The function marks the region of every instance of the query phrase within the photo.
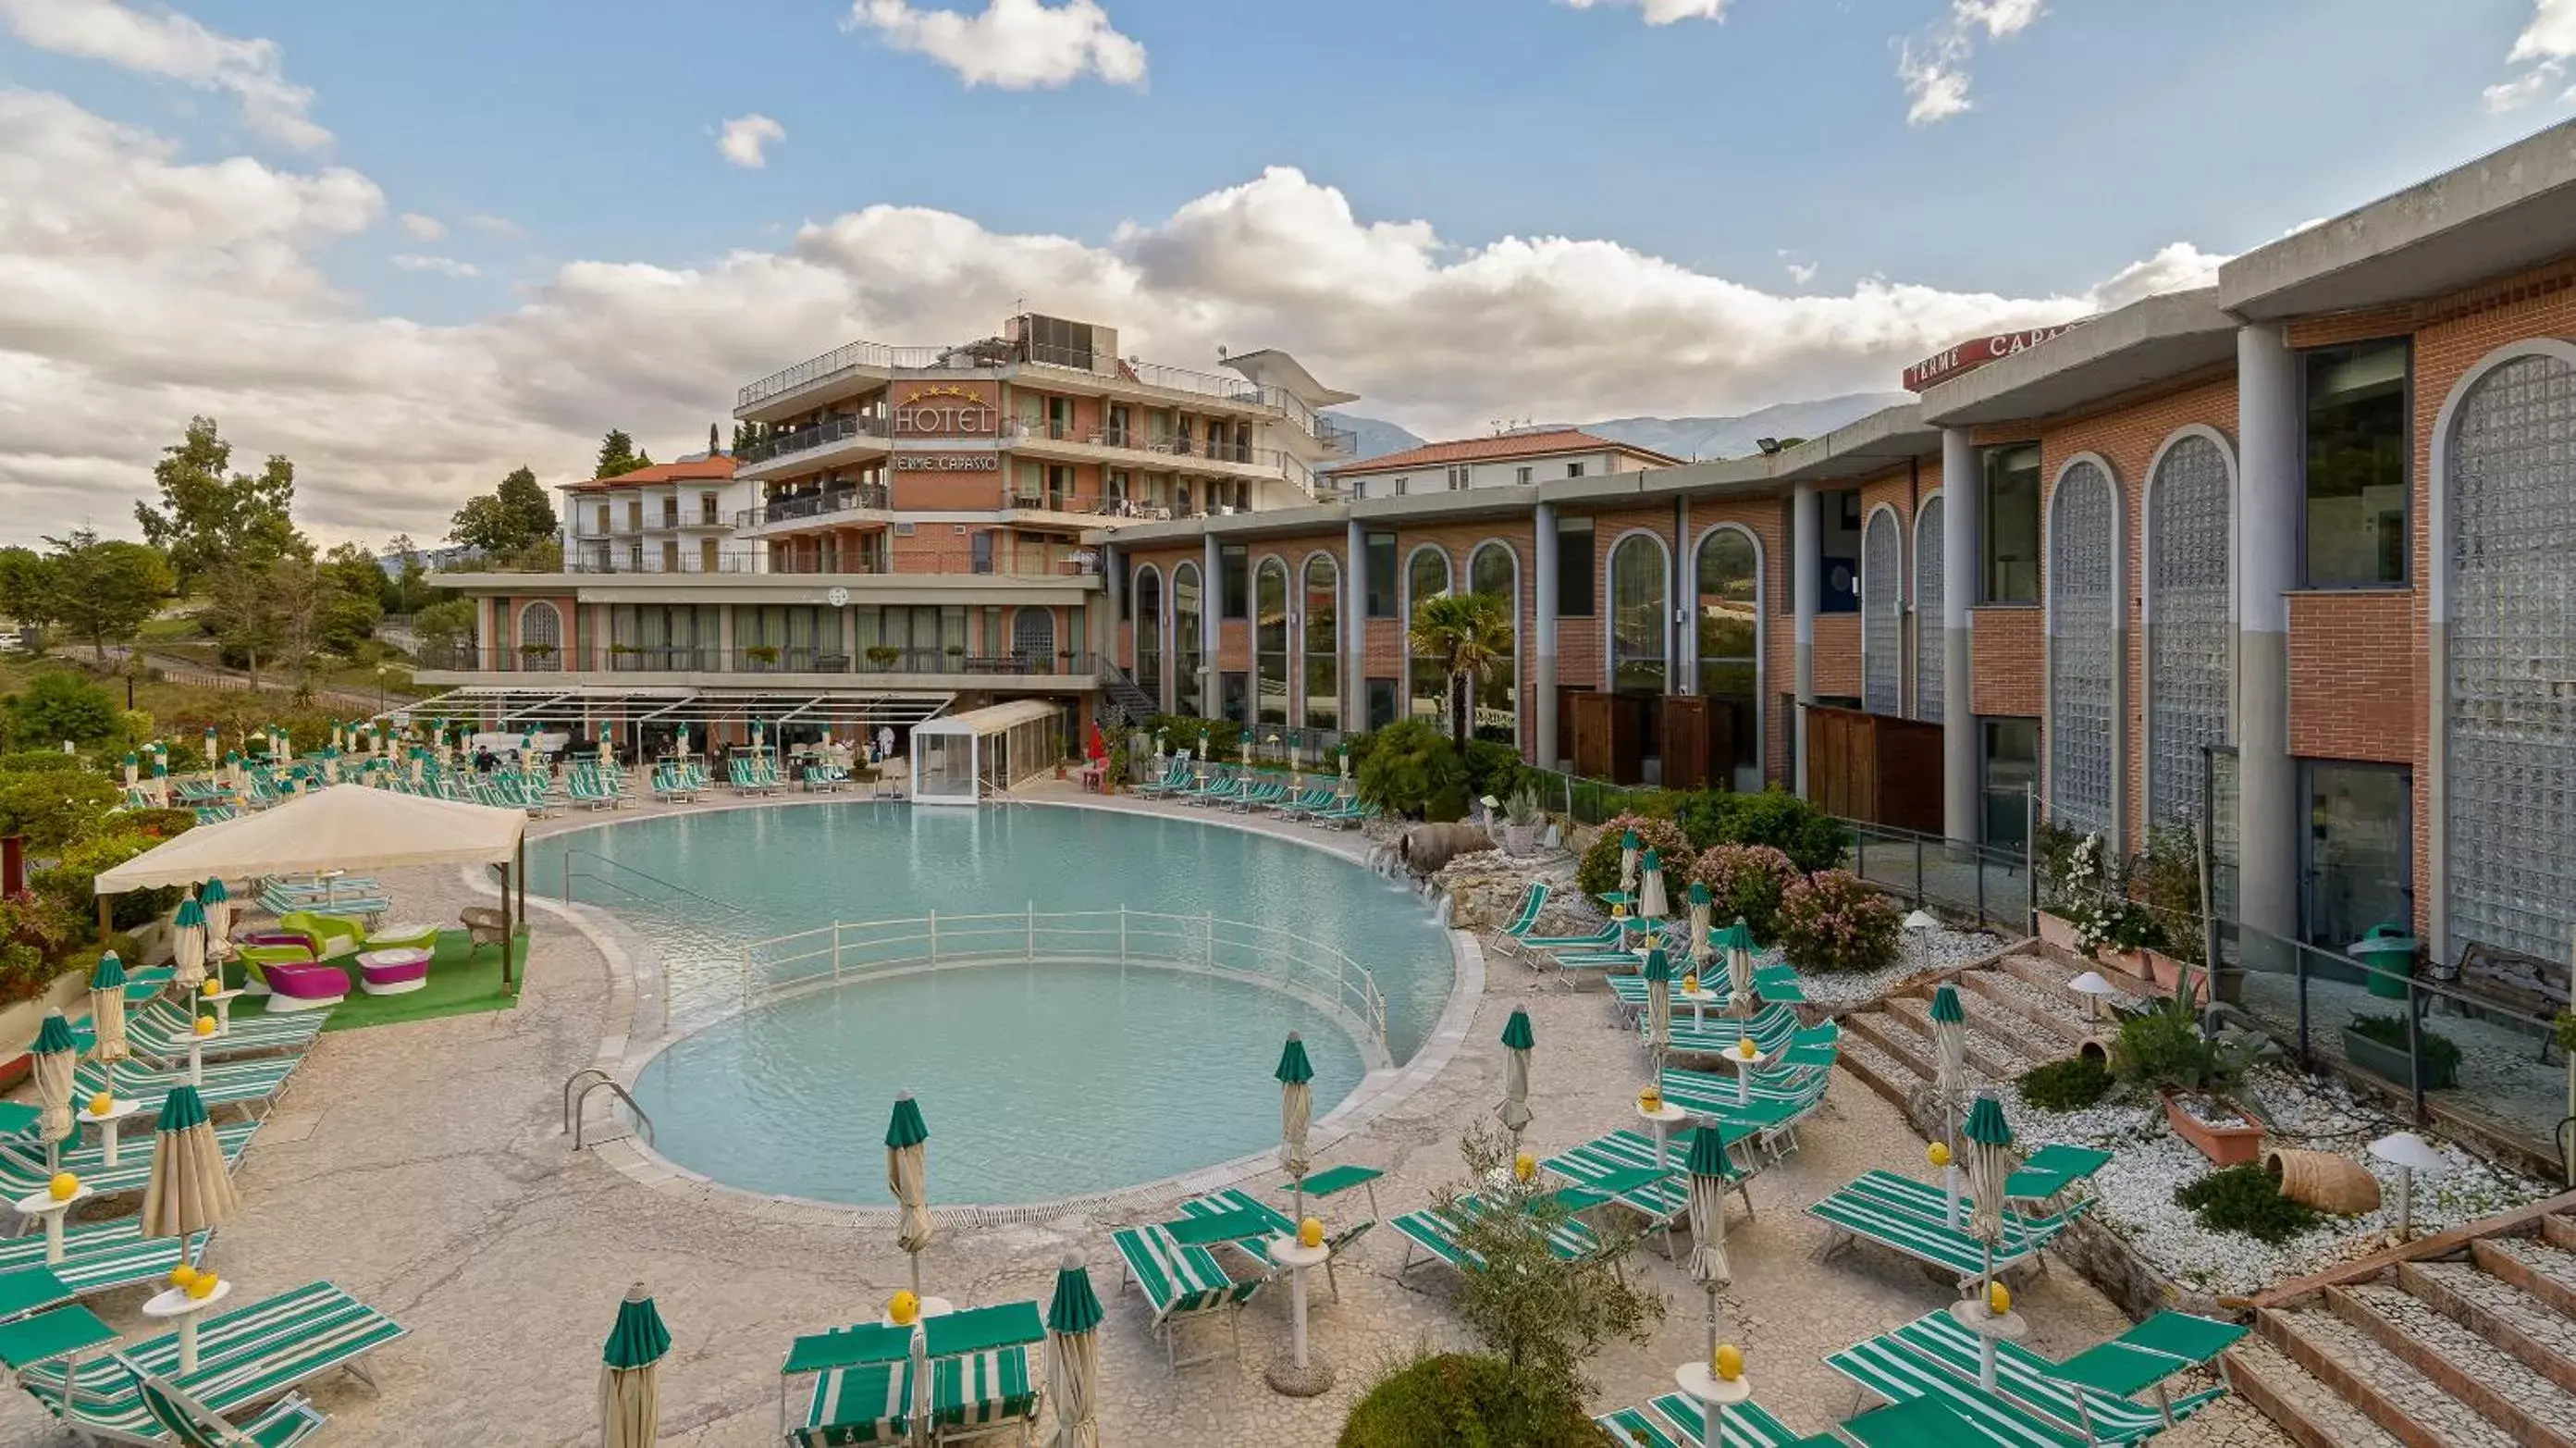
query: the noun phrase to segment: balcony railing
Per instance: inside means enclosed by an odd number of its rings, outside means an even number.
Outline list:
[[[1015,421],[1006,424],[1002,439],[1009,444],[1055,441],[1129,452],[1143,456],[1204,459],[1213,462],[1249,465],[1288,475],[1293,458],[1280,450],[1254,447],[1239,440],[1220,442],[1201,436],[1157,436],[1132,428],[1077,428],[1055,421],[1035,422]]]
[[[761,507],[741,510],[735,516],[735,526],[745,528],[850,511],[892,509],[891,487],[882,483],[860,483],[772,499]]]
[[[1093,351],[991,339],[946,347],[898,347],[867,341],[852,342],[748,384],[737,391],[740,409],[836,376],[858,370],[982,370],[1019,363],[1217,399],[1237,404],[1275,407],[1294,412],[1304,411],[1302,403],[1277,389],[1259,386],[1240,377],[1105,356]]]
[[[675,555],[579,552],[566,557],[560,570],[495,566],[488,571],[516,573],[553,572],[584,575],[884,575],[896,572],[871,555],[820,551],[809,557],[790,551],[774,553],[766,547],[720,549],[711,557],[693,551]],[[972,574],[1035,578],[1079,577],[1097,573],[1096,564],[1074,556],[1048,562],[989,563],[978,567],[971,558],[936,554],[908,559],[901,572],[909,574]]]
[[[850,652],[831,647],[747,645],[728,650],[715,647],[619,644],[573,649],[539,646],[506,649],[459,644],[423,646],[418,655],[418,669],[462,673],[680,673],[868,675],[987,675],[1011,677],[1096,679],[1097,659],[1085,649],[991,654],[946,647],[892,648],[881,646]]]
[[[744,448],[736,456],[737,467],[751,467],[776,459],[860,438],[886,439],[889,435],[885,418],[849,414],[831,417],[811,426],[781,432]]]

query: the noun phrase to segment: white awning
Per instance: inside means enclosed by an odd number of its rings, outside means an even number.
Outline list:
[[[932,720],[914,727],[914,735],[995,735],[1004,733],[1018,725],[1060,717],[1065,706],[1060,702],[1035,699],[1026,699],[1001,703]]]
[[[372,870],[452,863],[507,863],[518,848],[527,822],[523,811],[439,800],[353,784],[340,784],[298,797],[256,814],[191,830],[96,877],[95,892],[100,895],[221,878],[228,881],[311,874],[335,870]]]

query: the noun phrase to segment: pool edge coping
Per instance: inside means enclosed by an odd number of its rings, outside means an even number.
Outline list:
[[[644,1065],[679,1038],[664,1027],[646,1034],[638,1029],[645,1006],[665,1002],[659,953],[612,911],[530,895],[529,904],[567,921],[599,951],[610,982],[604,1020],[624,1028],[603,1035],[591,1065],[631,1091]],[[1486,973],[1483,949],[1472,931],[1446,926],[1453,972],[1449,995],[1422,1048],[1401,1069],[1371,1072],[1311,1129],[1310,1149],[1318,1153],[1354,1139],[1367,1127],[1420,1092],[1455,1059],[1483,997]],[[1115,1218],[1161,1203],[1204,1195],[1280,1170],[1274,1147],[1193,1170],[1103,1192],[1029,1203],[933,1207],[932,1216],[943,1225],[964,1227],[1042,1221],[1073,1215]],[[761,1193],[726,1184],[661,1155],[635,1133],[597,1143],[592,1154],[632,1182],[693,1201],[776,1216],[785,1210],[815,1220],[866,1226],[895,1225],[899,1211],[891,1206],[862,1206],[782,1193]],[[1348,848],[1367,837],[1353,832],[1331,840],[1254,827],[1252,821],[1070,800],[1023,799],[1017,803],[1190,821],[1270,837],[1366,866],[1367,850]],[[825,794],[722,801],[708,806],[625,815],[628,821],[724,810],[867,802],[912,806],[909,800],[873,800]],[[621,822],[618,810],[531,821],[530,839],[577,833]],[[479,866],[461,869],[470,885],[487,894],[495,891]]]

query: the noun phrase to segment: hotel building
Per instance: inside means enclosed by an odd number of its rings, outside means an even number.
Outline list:
[[[822,610],[805,626],[851,655],[901,629],[909,668],[925,635],[983,662],[1075,655],[1004,685],[969,668],[897,676],[934,696],[1011,688],[1079,701],[1110,687],[1124,710],[1229,714],[1293,728],[1360,729],[1423,710],[1441,686],[1403,640],[1413,602],[1445,588],[1504,598],[1520,643],[1479,699],[1477,729],[1546,764],[1685,785],[1843,790],[1855,737],[1901,765],[1845,809],[1967,842],[2017,843],[2032,793],[2052,821],[2139,849],[2151,828],[2212,818],[2230,872],[2220,903],[2253,928],[2339,947],[2379,920],[2411,921],[2441,963],[2475,943],[2564,960],[2576,921],[2576,133],[2572,123],[2234,259],[2210,288],[2150,298],[2067,329],[1972,340],[1907,372],[1918,399],[1768,456],[1681,464],[1631,453],[1597,473],[1480,452],[1364,465],[1315,481],[1334,436],[1310,411],[1330,396],[1274,353],[1238,360],[1241,383],[1115,365],[1107,348],[1038,355],[1027,323],[985,350],[846,349],[744,389],[740,415],[780,429],[736,474],[759,493],[715,550],[751,550],[749,577],[468,576],[505,614],[544,594],[584,616],[621,607],[620,587],[704,588],[720,650],[736,659],[753,609]],[[1132,441],[1186,437],[1192,449],[1139,455]],[[1252,459],[1212,469],[1208,441]],[[615,638],[613,616],[577,638]]]

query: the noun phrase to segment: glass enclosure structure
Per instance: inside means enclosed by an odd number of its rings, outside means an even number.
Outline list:
[[[913,801],[922,805],[976,805],[987,795],[1008,793],[1015,785],[1046,770],[1066,757],[1065,709],[1056,703],[1032,699],[1004,703],[922,723],[912,730]]]

